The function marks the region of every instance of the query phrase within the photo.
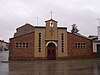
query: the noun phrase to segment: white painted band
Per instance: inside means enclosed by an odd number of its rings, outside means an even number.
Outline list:
[[[46,43],[46,48],[50,43],[54,43],[57,48],[57,43],[54,41],[50,41]]]

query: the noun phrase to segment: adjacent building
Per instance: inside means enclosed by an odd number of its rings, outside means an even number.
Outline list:
[[[5,40],[0,40],[0,51],[8,51],[8,49],[9,43],[4,41]]]
[[[93,53],[94,53],[96,57],[100,57],[100,26],[97,26],[97,34],[99,35],[95,36],[89,36],[89,38],[93,40]]]
[[[0,51],[2,51],[2,41],[0,39]]]

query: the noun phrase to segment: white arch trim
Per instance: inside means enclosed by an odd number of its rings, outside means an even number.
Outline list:
[[[54,41],[50,41],[46,43],[46,47],[49,45],[47,44],[54,43],[57,48],[57,43]]]

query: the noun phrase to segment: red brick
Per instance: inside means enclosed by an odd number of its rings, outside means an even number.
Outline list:
[[[16,59],[34,59],[34,32],[33,32],[31,33],[30,33],[16,37],[10,39],[9,50],[10,48],[9,55],[9,59],[13,59],[11,60]],[[16,48],[15,44],[16,46],[16,42],[28,42],[29,43],[29,47],[27,48]]]
[[[67,39],[68,43],[68,57],[92,57],[93,54],[92,49],[92,40],[89,39],[83,36],[81,36],[67,32],[67,37],[68,41]],[[75,42],[79,42],[80,43],[84,42],[86,44],[86,48],[75,48]]]

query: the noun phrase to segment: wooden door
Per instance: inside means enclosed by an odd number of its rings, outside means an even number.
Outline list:
[[[47,59],[50,60],[55,60],[56,58],[56,47],[54,43],[50,43],[49,45],[48,43],[47,50]]]

